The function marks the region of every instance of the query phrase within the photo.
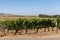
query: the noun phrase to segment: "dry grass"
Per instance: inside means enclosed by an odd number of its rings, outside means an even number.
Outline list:
[[[31,17],[27,16],[23,17],[25,16],[22,17],[11,17],[5,16],[7,17],[0,16],[0,21],[5,20],[14,20],[20,18],[24,18],[31,19],[35,18],[38,19],[47,19],[49,18],[43,18],[36,16],[37,17],[32,16],[34,17],[29,16]],[[51,18],[49,19],[54,19],[55,18]]]

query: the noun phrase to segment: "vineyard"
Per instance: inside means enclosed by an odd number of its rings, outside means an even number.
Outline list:
[[[5,34],[3,35],[8,35],[9,33],[9,32],[14,30],[14,31],[13,35],[17,35],[18,33],[24,35],[22,34],[24,29],[24,34],[28,34],[29,30],[34,30],[33,34],[34,32],[35,34],[39,33],[39,31],[43,29],[43,32],[45,32],[49,31],[47,32],[54,31],[54,29],[55,27],[58,34],[58,29],[60,29],[60,19],[58,18],[46,18],[34,17],[21,17],[19,18],[18,18],[10,20],[6,19],[8,20],[1,20],[0,23],[0,27],[2,27],[4,29],[3,33]],[[5,30],[5,29],[7,29],[7,33]],[[56,24],[57,22],[57,26]],[[30,33],[31,33],[31,32],[30,31]]]

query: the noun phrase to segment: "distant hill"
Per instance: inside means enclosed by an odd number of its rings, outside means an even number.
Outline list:
[[[4,13],[0,13],[0,15],[6,15]]]
[[[21,17],[22,16],[22,17],[26,15],[16,15],[7,13],[0,13],[0,17]],[[60,17],[60,15],[51,15],[39,14],[39,17],[50,17],[51,18]],[[30,17],[32,17],[31,15]],[[34,15],[33,17],[35,17]]]
[[[6,17],[19,17],[23,15],[17,15],[6,13],[0,13],[0,17],[3,17],[1,16]]]
[[[0,13],[0,16],[9,16],[11,14]]]

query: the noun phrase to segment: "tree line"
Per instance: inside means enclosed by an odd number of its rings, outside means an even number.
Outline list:
[[[53,18],[60,17],[60,15],[49,15],[39,14],[39,17],[48,18]]]

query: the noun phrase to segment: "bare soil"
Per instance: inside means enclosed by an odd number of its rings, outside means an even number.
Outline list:
[[[14,37],[40,37],[51,36],[55,35],[60,35],[60,30],[58,30],[58,34],[56,32],[56,28],[54,28],[54,31],[50,31],[52,30],[51,27],[49,32],[47,28],[45,33],[44,31],[44,27],[43,29],[39,29],[38,33],[36,33],[35,34],[36,30],[28,30],[28,32],[29,33],[25,34],[25,30],[19,30],[19,32],[15,35],[14,36],[15,30],[10,30],[8,34],[2,37],[9,37],[7,38]],[[2,32],[0,32],[0,37],[2,34]]]

